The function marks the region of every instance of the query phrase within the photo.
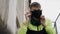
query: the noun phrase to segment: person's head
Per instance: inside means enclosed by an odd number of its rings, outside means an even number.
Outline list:
[[[30,4],[30,11],[41,9],[41,5],[38,3],[36,2],[34,2]]]
[[[31,15],[36,18],[40,18],[40,17],[42,14],[41,5],[39,3],[35,2],[33,2],[32,4],[31,2],[30,9]]]
[[[30,20],[32,25],[37,26],[41,25],[40,24],[40,18],[42,14],[41,5],[38,3],[36,2],[32,2],[34,3],[31,3],[30,7],[31,19],[32,20]]]

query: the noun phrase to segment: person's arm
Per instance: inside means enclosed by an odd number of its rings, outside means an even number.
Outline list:
[[[22,26],[19,30],[18,34],[26,34],[27,28],[25,21],[22,23]]]
[[[26,22],[27,28],[30,21],[30,18],[31,14],[32,13],[28,12],[25,14]]]
[[[21,26],[20,30],[18,34],[26,34],[28,25],[30,20],[30,18],[29,18],[31,14],[28,12],[25,14],[26,22],[25,20],[22,24],[22,28]]]
[[[45,29],[48,34],[56,34],[56,33],[53,27],[52,28],[52,23],[49,19],[45,19],[45,17],[43,16],[39,17],[41,18],[41,23]]]
[[[52,22],[50,20],[46,19],[46,27],[45,28],[47,33],[50,34],[56,34],[56,33],[53,27],[52,26]]]

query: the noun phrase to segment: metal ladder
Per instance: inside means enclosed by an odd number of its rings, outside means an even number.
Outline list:
[[[58,19],[60,15],[60,12],[56,19],[54,23],[55,31],[56,29],[56,34],[58,34],[56,22]]]

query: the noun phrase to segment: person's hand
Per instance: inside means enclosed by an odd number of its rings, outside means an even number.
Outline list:
[[[28,11],[25,15],[26,20],[29,21],[30,19],[31,14],[30,14]]]
[[[41,21],[40,19],[42,26],[43,24],[44,29],[46,26],[45,21],[45,17],[43,16],[40,17]]]
[[[25,15],[27,26],[30,20],[30,16],[31,16],[30,12],[27,12]]]

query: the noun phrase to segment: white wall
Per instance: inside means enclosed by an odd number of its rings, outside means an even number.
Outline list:
[[[20,25],[21,28],[23,19],[24,11],[24,0],[17,0],[17,7],[15,8],[17,8],[16,12],[17,10],[17,15]]]
[[[24,19],[25,21],[25,16],[26,12],[29,12],[29,1],[28,0],[24,0]]]
[[[21,27],[23,19],[24,11],[24,0],[0,0],[0,13],[2,16],[3,21],[4,20],[7,25],[7,28],[9,28],[13,34],[16,34],[16,29],[17,31],[16,26],[16,15],[17,15],[19,20],[20,25]],[[16,14],[16,13],[17,13],[18,14]]]
[[[0,0],[0,15],[3,11],[3,6],[4,6],[2,2],[4,1]]]
[[[11,30],[12,34],[16,34],[16,0],[9,0],[9,8],[8,17],[7,24],[7,28],[9,28]]]
[[[0,14],[2,18],[2,21],[3,19],[6,24],[7,20],[7,19],[9,7],[8,3],[9,5],[9,0],[0,0]]]

